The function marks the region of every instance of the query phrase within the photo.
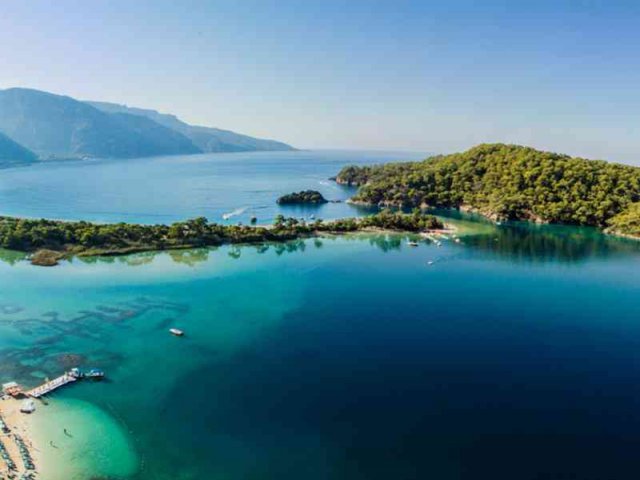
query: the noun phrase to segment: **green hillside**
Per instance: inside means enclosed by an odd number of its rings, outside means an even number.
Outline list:
[[[548,223],[558,223],[606,227],[610,221],[640,199],[640,168],[617,164],[572,157],[521,146],[498,144],[482,144],[462,153],[432,157],[422,162],[398,163],[369,167],[348,167],[343,169],[336,178],[339,183],[362,185],[353,201],[370,204],[403,207],[429,206],[466,209],[476,211],[496,220],[529,220]],[[639,209],[633,205],[634,212]]]

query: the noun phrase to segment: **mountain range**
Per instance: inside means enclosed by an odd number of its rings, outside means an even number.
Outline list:
[[[149,110],[102,102],[86,102],[37,90],[18,88],[0,90],[0,161],[2,165],[53,159],[112,158],[128,158],[163,155],[194,154],[212,152],[225,152],[293,150],[289,145],[271,140],[263,140],[225,130],[190,125],[171,115]]]
[[[37,160],[37,155],[20,145],[4,134],[0,133],[0,164],[13,165],[24,164],[33,162]]]
[[[198,148],[203,152],[231,152],[254,151],[273,151],[294,150],[291,146],[278,141],[259,139],[230,131],[215,128],[189,125],[171,114],[162,114],[157,111],[104,102],[85,102],[104,112],[114,114],[124,114],[144,117],[172,130],[180,133],[186,137]]]

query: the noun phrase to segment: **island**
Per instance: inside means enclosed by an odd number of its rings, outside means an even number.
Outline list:
[[[319,219],[311,223],[278,215],[271,226],[222,225],[208,222],[207,218],[201,217],[170,225],[110,224],[97,224],[81,221],[75,222],[23,219],[8,217],[0,217],[0,247],[12,250],[29,253],[33,264],[45,266],[55,266],[59,260],[73,256],[116,255],[147,251],[196,248],[229,244],[254,244],[268,242],[281,242],[325,234],[338,234],[376,229],[410,232],[422,232],[445,229],[444,223],[436,217],[417,210],[410,214],[385,210],[367,217],[341,219],[325,222]]]
[[[308,190],[287,194],[277,199],[277,203],[281,205],[311,204],[315,205],[320,204],[328,203],[328,202],[321,193],[315,190]]]
[[[495,221],[518,220],[599,227],[609,233],[640,236],[640,168],[598,160],[588,160],[516,145],[494,144],[482,144],[461,153],[435,156],[419,162],[392,163],[366,167],[352,166],[343,168],[336,177],[337,183],[360,186],[358,192],[350,201],[359,204],[404,208],[425,207],[451,208],[479,213]]]

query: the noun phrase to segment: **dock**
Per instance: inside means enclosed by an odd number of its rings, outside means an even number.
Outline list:
[[[64,373],[64,374],[54,379],[43,384],[28,391],[24,392],[24,394],[33,398],[38,398],[70,383],[77,381],[78,377],[75,376],[68,373]]]
[[[39,398],[56,390],[64,386],[82,379],[101,380],[105,375],[103,371],[96,369],[92,369],[86,372],[81,371],[79,368],[73,368],[60,376],[52,380],[48,380],[43,384],[29,390],[25,390],[15,382],[9,382],[2,385],[2,394],[11,396],[17,398],[24,396],[35,398]]]

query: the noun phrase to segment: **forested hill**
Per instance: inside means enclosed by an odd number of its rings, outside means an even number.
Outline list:
[[[432,206],[475,210],[493,219],[531,220],[540,222],[559,223],[605,227],[611,224],[613,216],[638,210],[637,206],[629,207],[640,199],[640,168],[636,167],[572,157],[521,146],[500,144],[482,144],[462,153],[432,157],[421,162],[397,163],[368,167],[345,167],[335,179],[340,183],[362,186],[352,201],[363,203],[403,207]],[[627,215],[625,222],[630,223]]]

